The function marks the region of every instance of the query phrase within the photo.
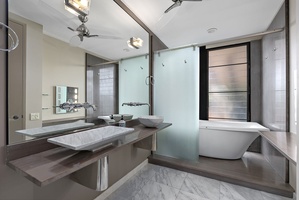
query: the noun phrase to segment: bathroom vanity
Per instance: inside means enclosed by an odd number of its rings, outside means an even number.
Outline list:
[[[132,123],[127,123],[128,127],[134,128],[134,131],[126,135],[125,139],[120,143],[109,146],[106,147],[94,152],[90,151],[77,151],[55,145],[47,142],[47,138],[25,143],[7,146],[7,165],[13,169],[18,173],[22,175],[39,186],[43,186],[47,185],[76,172],[95,163],[103,158],[108,157],[109,169],[109,176],[113,173],[113,177],[109,177],[109,182],[108,185],[110,186],[116,182],[142,162],[148,157],[153,147],[155,148],[155,141],[154,137],[157,132],[170,126],[170,123],[162,123],[156,128],[147,128],[141,124],[139,124],[137,120],[132,120]],[[138,157],[138,153],[143,155],[139,156]]]

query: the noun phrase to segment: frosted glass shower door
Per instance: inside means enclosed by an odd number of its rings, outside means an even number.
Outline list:
[[[157,150],[155,154],[172,157],[192,160],[198,158],[198,145],[199,123],[199,49],[192,47],[188,48],[159,53],[154,56],[154,76],[155,80],[154,89],[154,114],[164,116],[164,121],[172,123],[172,126],[171,126],[157,134]]]
[[[148,56],[141,56],[122,60],[119,63],[119,114],[134,114],[133,118],[138,118],[139,116],[148,115],[149,111],[149,107],[147,105],[143,106],[129,107],[131,106],[122,106],[123,103],[134,102],[149,103],[149,87],[146,83],[146,79],[149,74],[149,63]]]

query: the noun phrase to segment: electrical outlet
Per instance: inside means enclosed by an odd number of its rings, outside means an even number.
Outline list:
[[[40,113],[30,113],[30,119],[31,121],[38,120],[40,119],[39,114]]]

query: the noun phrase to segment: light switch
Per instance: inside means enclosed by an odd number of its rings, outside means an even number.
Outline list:
[[[30,119],[31,121],[38,120],[40,119],[39,114],[40,113],[30,113]]]

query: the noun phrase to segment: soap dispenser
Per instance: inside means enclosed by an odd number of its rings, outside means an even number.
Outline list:
[[[121,120],[119,122],[119,126],[121,127],[125,127],[126,125],[126,123],[124,119],[123,120],[123,115],[121,115]]]

